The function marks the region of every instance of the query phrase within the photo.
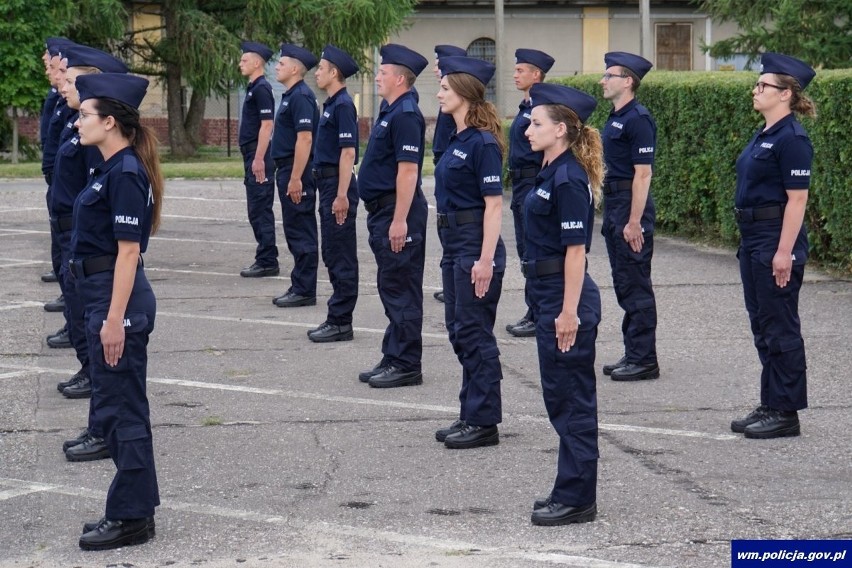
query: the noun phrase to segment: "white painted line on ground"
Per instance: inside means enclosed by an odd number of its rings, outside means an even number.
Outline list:
[[[27,375],[29,373],[26,371],[20,370],[22,371],[17,371],[6,373],[0,373],[0,379],[15,378],[16,378]]]
[[[166,202],[176,200],[200,201],[219,202],[225,202],[246,203],[246,199],[224,198],[213,198],[199,197],[179,196],[168,194],[166,197]]]
[[[736,439],[739,437],[731,434],[710,434],[702,432],[658,428],[613,424],[602,424],[598,427],[603,430],[629,432],[635,432],[649,434],[674,435],[679,436],[711,439],[723,441]]]
[[[29,207],[27,208],[0,208],[0,213],[20,212],[37,211],[46,212],[46,207]]]
[[[241,222],[243,223],[247,223],[247,219],[235,219],[215,217],[191,216],[186,215],[168,214],[164,214],[160,217],[167,218],[208,221],[213,221],[235,223]]]
[[[0,235],[2,236],[27,234],[25,235],[38,234],[50,234],[50,231],[40,230],[14,229],[0,229]]]
[[[158,237],[151,237],[150,240],[159,241],[180,242],[209,244],[230,245],[235,245],[256,247],[258,243],[245,241],[241,242],[235,241],[222,241],[203,239],[190,239],[180,238]]]
[[[444,551],[478,550],[477,556],[488,555],[496,557],[540,561],[585,568],[649,568],[649,565],[615,562],[589,557],[550,552],[546,553],[529,552],[507,547],[489,547],[469,542],[448,540],[444,537],[438,538],[351,526],[321,521],[315,522],[300,521],[290,517],[234,508],[164,499],[159,509],[267,524],[281,525],[313,535],[320,532],[340,537],[353,537],[370,541],[379,540],[414,547],[429,548]],[[8,498],[40,492],[104,501],[107,493],[84,488],[35,482],[11,478],[0,478],[0,485],[12,488],[1,492],[0,496],[9,493]],[[587,548],[579,546],[573,546],[579,552]]]
[[[36,307],[43,308],[45,302],[26,301],[7,305],[0,306],[0,311],[6,311],[27,308],[32,308]]]

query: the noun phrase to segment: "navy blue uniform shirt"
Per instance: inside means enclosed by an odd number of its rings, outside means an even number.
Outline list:
[[[809,188],[813,149],[811,142],[805,130],[791,113],[767,130],[759,129],[740,155],[736,163],[737,181],[735,204],[736,208],[751,208],[786,203],[788,199],[786,190],[803,190]]]
[[[509,137],[509,168],[514,169],[520,169],[532,167],[538,169],[542,166],[543,152],[534,152],[525,133],[530,124],[531,105],[529,100],[523,100],[519,106],[519,111],[510,128]]]
[[[314,149],[314,167],[338,166],[340,159],[340,148],[355,147],[355,163],[358,164],[359,148],[359,135],[356,109],[352,100],[345,87],[326,100],[323,104],[323,112],[320,117],[316,143]]]
[[[72,259],[82,259],[102,255],[116,255],[118,251],[118,240],[139,242],[142,254],[146,251],[151,228],[153,205],[152,190],[145,170],[132,147],[125,147],[96,168],[89,183],[79,196],[74,205],[73,221],[74,227],[71,243]]]
[[[456,126],[454,119],[452,115],[443,113],[439,110],[435,125],[432,147],[435,164],[439,160],[442,154],[446,151],[450,138],[455,130]]]
[[[49,121],[45,143],[43,146],[42,167],[42,172],[45,174],[52,173],[54,168],[56,153],[59,147],[59,139],[62,131],[65,127],[68,119],[70,115],[77,111],[69,108],[65,99],[60,97]]]
[[[602,133],[605,163],[607,170],[607,180],[621,180],[634,178],[634,165],[652,165],[654,161],[656,138],[656,125],[648,110],[634,98],[620,110],[611,112]]]
[[[581,167],[570,150],[566,150],[552,162],[545,166],[536,178],[536,185],[528,194],[524,202],[526,226],[526,256],[528,260],[542,260],[557,257],[565,257],[567,246],[584,245],[586,252],[590,251],[594,220],[593,195],[586,172]]]
[[[99,149],[95,146],[85,146],[79,143],[80,139],[76,129],[72,129],[71,136],[60,147],[57,153],[54,171],[54,178],[51,186],[50,199],[50,214],[59,218],[70,216],[73,211],[74,202],[76,198],[86,185],[89,177],[103,160]]]
[[[242,110],[238,142],[240,146],[257,141],[262,120],[274,120],[274,99],[272,89],[265,76],[261,75],[247,86],[246,95]]]
[[[315,139],[319,120],[319,113],[317,101],[312,91],[302,79],[283,94],[280,107],[276,116],[271,149],[271,155],[273,159],[280,159],[293,157],[295,153],[295,148],[298,132],[310,131]],[[313,149],[307,163],[310,164],[313,153]]]
[[[447,150],[435,169],[436,189],[435,193],[438,212],[444,212],[484,207],[484,196],[502,196],[502,157],[496,140],[491,133],[469,127],[451,137]]]
[[[77,132],[74,125],[79,115],[79,110],[74,110],[69,108],[70,112],[66,118],[66,121],[59,135],[59,147],[70,139]]]
[[[44,101],[40,118],[40,126],[39,135],[40,143],[43,149],[45,143],[49,122],[56,104],[61,96],[56,88],[51,87]]]
[[[396,180],[399,162],[409,162],[418,164],[418,172],[417,189],[421,186],[421,172],[425,148],[425,121],[417,103],[416,95],[410,90],[381,110],[372,131],[358,178],[358,189],[360,198],[365,201],[375,200],[387,193],[396,191]]]

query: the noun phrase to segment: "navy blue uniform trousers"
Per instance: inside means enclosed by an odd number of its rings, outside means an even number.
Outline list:
[[[404,248],[398,254],[391,250],[388,233],[394,214],[395,204],[386,205],[368,215],[369,244],[377,262],[377,289],[389,322],[384,335],[382,345],[382,363],[395,365],[406,371],[420,371],[422,355],[423,289],[425,259],[425,240],[428,206],[422,193],[419,189],[414,195],[407,219],[408,233]]]
[[[275,236],[275,222],[273,209],[275,189],[274,178],[274,165],[269,148],[266,153],[265,160],[266,177],[268,181],[259,183],[252,172],[251,165],[255,157],[256,143],[252,143],[241,147],[244,163],[245,176],[244,181],[246,191],[248,219],[252,228],[257,245],[255,259],[255,263],[264,268],[278,267],[278,253]]]
[[[564,275],[560,273],[528,280],[536,324],[536,335],[541,381],[545,406],[551,423],[559,438],[559,448],[557,474],[551,494],[553,502],[573,506],[585,506],[596,501],[598,450],[598,436],[595,361],[595,344],[601,311],[600,293],[597,286],[588,274],[585,275],[578,310],[580,324],[574,345],[566,352],[561,352],[558,348],[555,332],[555,320],[562,310],[564,290]]]
[[[108,312],[112,294],[113,271],[97,273],[77,280],[79,292],[85,306],[86,327],[90,352],[90,367],[92,383],[92,398],[90,403],[103,429],[104,437],[117,471],[107,494],[105,516],[110,519],[137,519],[152,516],[160,501],[154,461],[149,406],[146,393],[147,363],[147,344],[155,323],[156,301],[141,265],[136,270],[135,280],[125,315],[125,341],[124,352],[117,366],[111,368],[105,364],[102,345],[99,333]]]
[[[651,276],[651,266],[654,244],[653,230],[649,231],[648,227],[652,228],[655,220],[653,201],[649,195],[641,226],[646,229],[642,250],[636,254],[624,240],[623,230],[629,219],[632,195],[629,190],[606,195],[602,231],[606,244],[611,268],[614,289],[618,303],[625,313],[622,322],[622,331],[627,363],[646,365],[657,364],[656,341],[657,311]]]
[[[505,247],[500,239],[495,252],[495,265],[492,279],[487,292],[483,298],[476,297],[471,279],[471,269],[480,256],[483,228],[481,223],[455,225],[453,214],[448,213],[450,227],[439,227],[439,237],[443,247],[441,266],[444,295],[445,321],[450,343],[462,366],[462,383],[459,395],[460,405],[460,419],[472,425],[489,426],[502,422],[501,382],[502,378],[502,369],[499,358],[500,354],[493,331],[497,307],[501,294],[506,258]]]
[[[513,182],[512,190],[511,209],[513,216],[513,220],[516,248],[520,260],[524,262],[526,249],[524,217],[524,201],[529,192],[535,187],[535,177],[521,178]],[[527,284],[525,284],[525,302],[528,308],[528,316],[532,317],[531,306],[531,301]]]
[[[807,407],[807,388],[805,351],[798,312],[798,300],[804,274],[805,262],[804,253],[794,261],[789,282],[784,288],[778,287],[772,274],[772,260],[777,250],[782,219],[739,224],[742,239],[737,255],[739,260],[744,296],[755,344],[762,367],[760,397],[762,404],[781,411],[797,411]]]
[[[352,324],[352,315],[357,301],[359,274],[357,252],[356,221],[358,202],[356,178],[353,173],[347,193],[349,204],[348,216],[343,225],[338,225],[332,210],[332,204],[337,195],[338,177],[328,177],[317,179],[317,189],[319,196],[321,251],[323,262],[327,268],[333,292],[328,301],[327,322],[336,325]]]
[[[291,284],[290,290],[299,295],[311,297],[316,296],[318,260],[318,235],[316,213],[316,187],[310,168],[306,168],[301,178],[303,193],[299,204],[294,203],[287,194],[287,189],[292,173],[292,166],[286,166],[276,170],[276,180],[282,212],[283,229],[287,246],[294,259],[293,269],[290,274]]]

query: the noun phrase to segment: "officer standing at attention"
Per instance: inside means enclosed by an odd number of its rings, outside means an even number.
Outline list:
[[[436,119],[433,137],[432,152],[433,150],[433,164],[437,164],[449,143],[450,137],[455,130],[455,123],[451,115],[443,113],[439,109]],[[442,57],[453,56],[467,56],[466,50],[456,46],[443,44],[435,46],[435,59],[434,72],[439,83],[442,77],[439,65],[439,62]],[[440,302],[444,302],[443,290],[438,290],[433,293],[433,297]]]
[[[45,44],[45,49],[42,59],[45,66],[45,73],[50,85],[50,88],[45,98],[40,116],[39,138],[41,148],[45,149],[49,122],[58,101],[61,97],[59,90],[60,86],[55,84],[54,71],[50,63],[51,57],[50,47],[53,42],[59,40],[68,41],[63,38],[57,38],[51,37],[46,39]],[[51,270],[41,275],[41,280],[47,283],[58,282],[58,277],[51,267]]]
[[[764,439],[800,435],[800,426],[797,411],[807,407],[806,359],[798,311],[798,300],[809,248],[806,229],[803,222],[807,202],[813,153],[811,141],[794,113],[815,118],[815,105],[803,92],[816,73],[810,66],[796,58],[776,53],[764,53],[761,59],[761,73],[752,92],[754,109],[761,113],[765,122],[748,143],[736,162],[737,178],[735,213],[741,235],[738,253],[745,303],[762,369],[760,387],[760,405],[745,417],[730,423],[733,432],[743,432],[745,437]]]
[[[554,59],[542,51],[521,48],[516,50],[515,55],[514,81],[516,89],[523,91],[524,97],[519,106],[519,111],[510,128],[509,139],[509,172],[512,183],[512,195],[511,208],[513,215],[516,247],[521,263],[524,259],[525,241],[523,205],[527,194],[535,184],[535,177],[542,165],[542,153],[532,151],[526,135],[526,130],[530,123],[530,112],[529,91],[532,85],[544,82],[545,75],[552,67]],[[506,325],[506,330],[515,337],[528,337],[535,336],[535,325],[528,291],[525,285],[525,300],[528,310],[518,322]]]
[[[256,277],[275,276],[279,275],[278,252],[275,242],[274,195],[274,165],[270,151],[274,114],[274,99],[271,87],[264,75],[265,65],[274,52],[261,43],[242,41],[241,46],[243,52],[239,64],[240,73],[249,80],[243,106],[238,139],[244,162],[248,217],[256,240],[258,244],[254,263],[240,272],[241,277]]]
[[[286,241],[294,260],[294,265],[290,275],[291,287],[282,295],[274,298],[273,302],[276,306],[284,308],[315,305],[318,261],[318,241],[316,211],[316,187],[310,166],[313,155],[313,145],[319,119],[318,104],[313,92],[304,82],[304,75],[319,62],[312,53],[301,47],[290,44],[281,44],[281,58],[276,66],[276,79],[287,88],[275,119],[271,155],[276,167],[276,179],[282,211],[283,228]]]
[[[493,64],[474,58],[450,56],[440,59],[443,76],[438,96],[442,112],[453,115],[456,131],[435,170],[438,233],[443,249],[441,264],[445,304],[445,322],[451,344],[462,366],[462,383],[459,395],[461,409],[459,419],[446,428],[437,431],[435,437],[449,448],[463,449],[499,444],[498,424],[503,420],[500,386],[502,370],[493,329],[505,269],[506,253],[500,234],[502,203],[502,161],[504,145],[500,120],[493,105],[485,100],[485,86],[496,71]]]
[[[359,374],[359,379],[373,387],[387,388],[421,384],[423,300],[423,278],[425,262],[425,242],[428,207],[421,188],[421,173],[425,150],[425,122],[412,87],[417,77],[429,63],[423,56],[402,45],[388,44],[380,48],[381,62],[376,78],[377,92],[385,102],[375,122],[359,173],[358,190],[368,215],[369,242],[377,263],[377,289],[389,322],[382,343],[382,360],[372,369]]]
[[[86,523],[78,545],[85,550],[104,550],[147,542],[154,532],[153,510],[160,504],[153,450],[149,406],[146,394],[147,346],[155,322],[156,300],[145,274],[141,255],[159,225],[164,186],[154,133],[140,123],[138,108],[146,92],[149,80],[131,75],[106,73],[79,76],[76,83],[82,105],[77,123],[81,143],[98,147],[104,159],[74,204],[71,267],[85,310],[93,390],[91,407],[101,423],[109,451],[118,470],[108,490],[104,517],[95,523]]]
[[[605,55],[606,71],[601,80],[604,98],[611,101],[614,105],[603,131],[604,155],[607,171],[603,189],[605,199],[602,232],[606,242],[617,301],[625,313],[622,324],[624,355],[617,363],[603,366],[603,373],[618,381],[633,381],[659,378],[660,372],[657,358],[655,337],[657,322],[656,304],[651,278],[655,210],[650,188],[656,140],[656,126],[650,112],[634,98],[641,80],[653,65],[641,56],[623,52],[610,52]]]
[[[327,45],[324,49],[315,75],[317,86],[329,96],[323,104],[314,150],[313,173],[316,180],[320,200],[321,252],[334,291],[328,301],[327,320],[308,333],[309,340],[317,343],[353,340],[352,315],[358,298],[358,267],[356,229],[355,223],[358,201],[358,195],[354,167],[358,160],[359,131],[355,105],[346,89],[345,79],[358,72],[359,67],[351,56],[333,45]]]
[[[529,93],[531,100],[531,123],[527,130],[532,150],[543,153],[543,167],[535,179],[534,189],[528,192],[523,209],[526,226],[526,255],[523,267],[535,317],[539,364],[545,405],[551,422],[560,439],[556,480],[549,496],[535,501],[531,520],[533,524],[550,526],[593,521],[596,515],[596,497],[598,444],[595,360],[595,342],[601,314],[599,289],[586,270],[586,256],[591,246],[595,205],[600,199],[604,170],[602,141],[598,131],[584,124],[597,105],[595,97],[569,87],[550,84],[533,84]]]

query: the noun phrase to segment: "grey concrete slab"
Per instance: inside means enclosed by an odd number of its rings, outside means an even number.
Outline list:
[[[808,270],[800,310],[808,353],[810,409],[802,413],[801,438],[752,442],[729,432],[729,422],[757,403],[759,367],[751,340],[734,253],[658,236],[653,269],[659,308],[658,348],[663,376],[655,381],[621,385],[599,375],[600,447],[598,521],[585,525],[539,529],[528,522],[532,500],[548,491],[555,473],[556,439],[543,408],[534,340],[511,338],[502,328],[523,315],[523,279],[516,267],[510,213],[505,206],[503,235],[513,260],[505,278],[496,331],[502,355],[504,420],[500,446],[466,451],[449,451],[433,439],[434,430],[456,418],[460,367],[444,335],[442,306],[430,297],[439,287],[440,245],[434,232],[428,236],[424,333],[424,385],[400,389],[370,389],[355,377],[378,360],[385,319],[375,288],[375,270],[361,214],[358,229],[361,280],[354,341],[328,345],[310,344],[304,332],[323,321],[330,285],[321,265],[318,306],[293,309],[274,308],[271,299],[287,290],[291,261],[279,229],[282,276],[255,280],[240,279],[237,272],[252,261],[254,245],[245,216],[243,188],[239,181],[169,181],[162,232],[152,240],[145,267],[158,297],[158,322],[150,344],[149,389],[162,503],[157,515],[157,537],[147,545],[102,553],[82,553],[75,544],[82,521],[99,518],[113,469],[110,461],[74,465],[64,460],[59,445],[84,425],[88,402],[64,400],[54,385],[77,370],[71,351],[48,349],[43,338],[61,326],[61,315],[44,313],[41,303],[58,295],[58,288],[37,279],[49,264],[42,184],[31,181],[0,182],[0,529],[0,566],[345,566],[532,567],[557,565],[608,568],[651,566],[708,568],[729,565],[730,539],[852,538],[849,442],[852,355],[846,333],[852,323],[852,283]],[[604,315],[597,344],[599,366],[621,356],[620,319],[601,237],[597,234],[588,264],[603,293]],[[426,194],[432,196],[433,179],[426,179]]]

